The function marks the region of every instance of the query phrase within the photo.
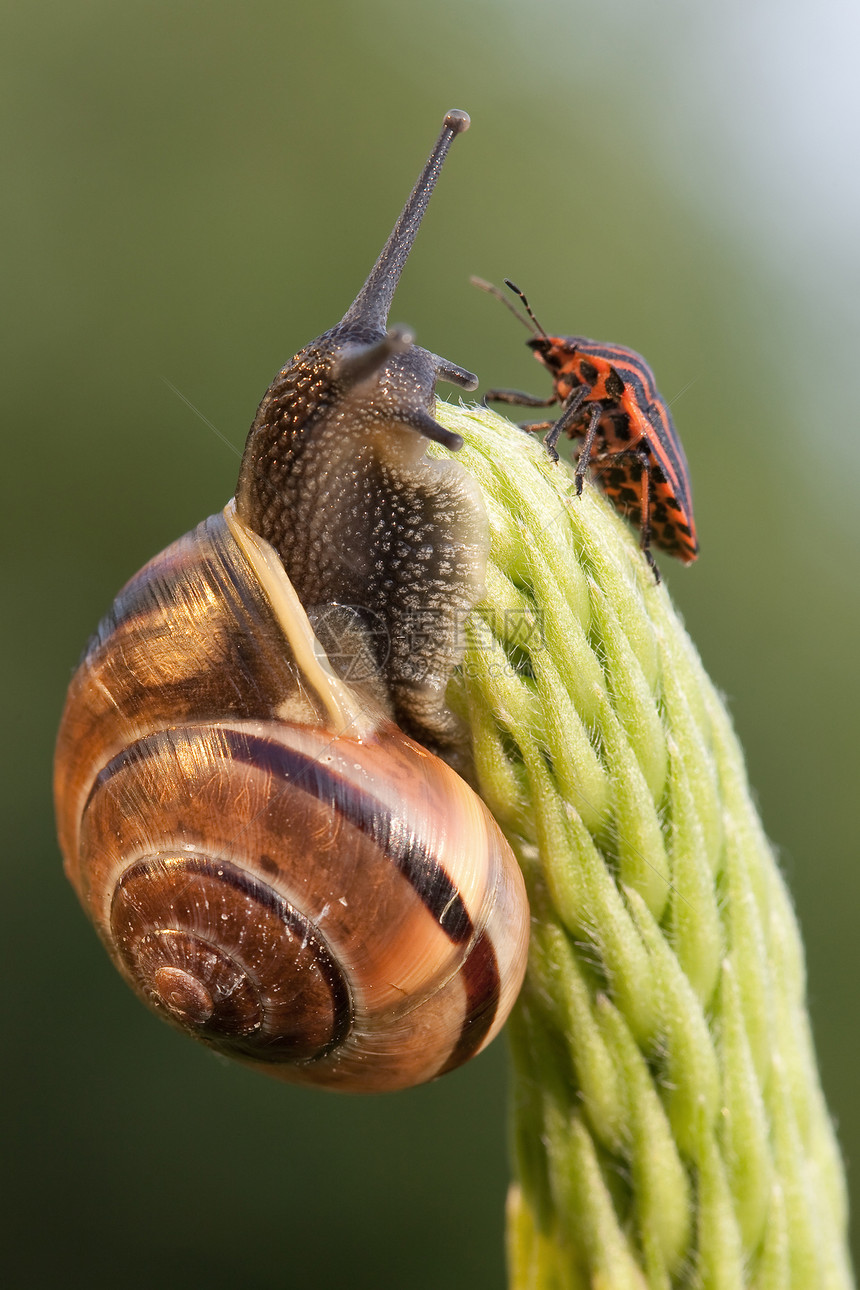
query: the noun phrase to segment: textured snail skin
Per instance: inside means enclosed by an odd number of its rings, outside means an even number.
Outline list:
[[[486,516],[477,485],[454,461],[426,458],[427,438],[457,450],[463,441],[433,419],[438,377],[472,390],[478,385],[475,375],[414,344],[404,329],[387,329],[387,316],[399,275],[450,142],[470,124],[465,112],[448,112],[439,140],[369,277],[341,322],[307,345],[279,372],[261,401],[247,440],[236,493],[237,515],[273,546],[325,646],[366,653],[377,674],[384,703],[399,727],[468,773],[467,740],[444,703],[450,673],[462,654],[462,628],[469,611],[481,596],[488,541]],[[331,605],[345,607],[341,618],[331,619]],[[336,641],[327,632],[333,623]]]
[[[374,271],[341,324],[299,353],[274,380],[250,433],[235,501],[149,562],[125,587],[95,634],[71,683],[58,739],[54,778],[58,830],[68,876],[119,970],[153,1010],[210,1046],[285,1080],[369,1092],[408,1087],[453,1069],[486,1045],[502,1026],[523,980],[529,913],[521,875],[506,840],[482,803],[452,765],[469,772],[468,739],[445,705],[445,686],[462,653],[462,623],[483,589],[488,526],[476,488],[456,463],[425,458],[426,439],[449,435],[431,418],[437,374],[470,385],[472,376],[414,345],[406,332],[384,330],[391,295],[450,141],[464,126],[464,114],[453,113]],[[430,609],[430,630],[415,630],[415,615]]]

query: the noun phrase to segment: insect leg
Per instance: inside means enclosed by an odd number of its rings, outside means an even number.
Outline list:
[[[535,422],[517,423],[520,429],[528,433],[534,433],[549,430],[553,427],[555,423],[551,421],[544,421],[540,422]]]
[[[603,411],[602,405],[595,403],[590,410],[590,417],[588,427],[578,456],[575,474],[575,479],[577,496],[581,496],[584,478],[590,466],[592,450]]]
[[[555,445],[562,432],[569,431],[581,410],[583,403],[590,393],[591,387],[580,384],[571,396],[564,410],[555,423],[551,425],[549,431],[544,440],[545,447],[552,461],[557,462],[559,458]],[[524,428],[534,431],[546,428],[547,423],[534,424]]]
[[[661,583],[661,576],[651,551],[651,540],[652,536],[651,521],[651,463],[647,452],[634,450],[634,454],[639,461],[642,468],[642,498],[640,508],[640,546],[653,573],[657,584]]]
[[[604,459],[608,464],[617,462],[621,457],[634,458],[639,462],[642,471],[639,527],[640,531],[640,546],[654,575],[655,583],[659,584],[662,580],[660,572],[651,552],[652,531],[651,518],[651,476],[652,464],[650,456],[646,450],[634,444],[617,452],[607,453]]]
[[[482,401],[485,407],[492,401],[521,406],[538,408],[551,406],[559,401],[555,394],[544,399],[516,390],[488,390],[484,396]],[[550,421],[519,423],[519,428],[528,433],[534,433],[546,430],[552,430],[554,423]],[[559,459],[551,445],[548,450],[553,461]]]
[[[516,390],[488,390],[483,397],[484,404],[495,401],[507,404],[529,407],[548,407],[558,402],[558,397],[554,394],[546,399],[530,395],[524,392]]]

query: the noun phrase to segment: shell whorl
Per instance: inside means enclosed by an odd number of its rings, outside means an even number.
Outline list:
[[[331,951],[307,918],[270,886],[235,865],[205,855],[183,853],[144,856],[122,872],[113,891],[109,917],[110,935],[125,974],[153,1007],[201,1039],[236,1057],[296,1061],[317,1057],[344,1040],[351,1026],[351,999],[347,981]]]

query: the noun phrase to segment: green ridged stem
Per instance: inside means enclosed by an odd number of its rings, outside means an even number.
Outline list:
[[[790,900],[752,803],[742,756],[725,710],[671,604],[638,550],[636,535],[592,485],[576,498],[570,471],[550,464],[541,445],[490,411],[438,405],[439,419],[466,440],[458,459],[482,487],[490,518],[491,550],[486,597],[468,622],[465,660],[454,684],[453,702],[471,721],[479,786],[522,862],[532,908],[532,938],[526,982],[509,1027],[513,1062],[513,1182],[509,1197],[508,1249],[511,1290],[664,1290],[685,1286],[721,1290],[843,1290],[853,1284],[846,1244],[846,1201],[842,1166],[819,1084],[806,1011],[803,953]]]

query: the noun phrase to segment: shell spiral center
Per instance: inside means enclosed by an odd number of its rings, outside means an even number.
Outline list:
[[[344,974],[318,929],[279,892],[228,862],[188,853],[181,855],[159,854],[142,858],[124,872],[115,888],[110,911],[111,929],[124,970],[158,1012],[221,1049],[258,1061],[302,1061],[318,1057],[342,1042],[352,1023],[350,991]]]

